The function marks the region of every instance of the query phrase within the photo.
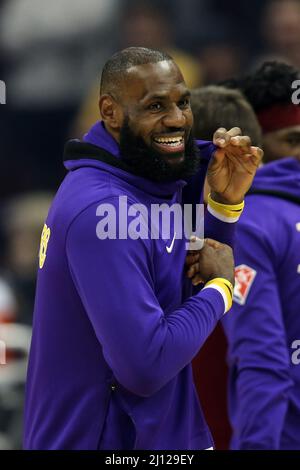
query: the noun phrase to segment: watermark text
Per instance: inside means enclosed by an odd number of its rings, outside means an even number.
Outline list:
[[[129,239],[136,240],[140,239],[163,240],[167,240],[178,239],[186,241],[186,249],[199,249],[198,245],[190,246],[190,240],[192,236],[202,239],[204,238],[204,208],[203,204],[186,204],[182,205],[178,203],[169,204],[165,203],[159,204],[154,203],[149,206],[139,203],[129,204],[127,196],[119,196],[117,205],[109,203],[102,203],[97,207],[96,216],[100,218],[96,226],[96,235],[100,240],[111,239]],[[195,220],[193,222],[193,212]]]
[[[292,98],[292,103],[295,105],[299,105],[300,103],[300,79],[293,81],[292,85],[292,89],[296,90],[292,93],[292,95],[291,100]]]
[[[291,356],[291,360],[292,364],[297,365],[299,365],[300,363],[300,341],[299,339],[295,339],[291,345],[291,349],[295,350],[294,351]]]
[[[6,85],[4,81],[0,80],[0,104],[6,104]]]

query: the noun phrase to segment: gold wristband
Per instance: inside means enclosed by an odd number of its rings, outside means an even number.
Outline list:
[[[232,283],[228,280],[224,278],[215,278],[213,279],[207,283],[205,284],[207,285],[211,282],[220,282],[226,285],[230,291],[232,296],[233,296],[233,291],[234,289]]]
[[[231,308],[232,304],[233,294],[233,286],[230,281],[224,278],[214,278],[206,283],[205,286],[206,287],[213,285],[217,286],[222,289],[222,290],[226,296],[227,300],[228,307],[226,311],[227,311]]]
[[[211,198],[211,192],[208,196],[208,205],[216,212],[226,217],[232,217],[232,218],[240,216],[244,208],[244,201],[238,204],[232,205],[219,203],[215,201]]]

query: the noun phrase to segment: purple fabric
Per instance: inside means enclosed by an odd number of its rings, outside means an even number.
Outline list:
[[[181,201],[183,182],[159,184],[135,176],[95,159],[75,159],[65,162],[69,172],[56,195],[46,221],[51,233],[47,248],[45,264],[38,274],[32,342],[29,363],[26,396],[24,445],[26,449],[202,449],[213,445],[211,436],[204,419],[192,378],[191,361],[222,315],[225,307],[220,293],[209,288],[190,298],[184,298],[183,289],[185,250],[184,240],[176,240],[171,255],[165,250],[170,241],[148,239],[100,240],[96,235],[96,228],[99,218],[95,213],[100,203],[111,203],[119,216],[118,197],[126,194],[129,203],[138,202],[147,205],[164,202],[168,205]]]
[[[103,121],[99,121],[94,124],[88,132],[84,135],[83,140],[84,142],[92,144],[102,148],[113,155],[119,158],[120,156],[119,146],[115,139],[106,130]]]
[[[253,189],[273,191],[281,195],[281,198],[263,194],[248,195],[245,210],[237,226],[235,248],[235,257],[236,265],[246,264],[257,272],[244,306],[235,302],[231,313],[222,320],[229,343],[228,361],[229,367],[229,411],[233,430],[232,449],[300,449],[300,365],[292,362],[293,349],[292,344],[294,340],[300,340],[300,276],[299,272],[300,258],[300,233],[296,224],[300,222],[300,164],[296,159],[287,158],[266,165],[259,170],[253,184]],[[298,204],[284,198],[283,193],[299,197]]]

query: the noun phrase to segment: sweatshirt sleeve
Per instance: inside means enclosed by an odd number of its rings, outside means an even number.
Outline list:
[[[234,430],[234,448],[241,449],[279,449],[282,431],[288,404],[288,393],[292,383],[290,376],[290,364],[277,279],[274,263],[276,256],[266,234],[256,225],[241,221],[237,229],[235,249],[236,272],[235,299],[231,312],[222,322],[228,339],[229,349],[230,384],[230,407],[231,419]]]
[[[235,237],[236,225],[240,222],[235,222],[233,223],[220,220],[209,212],[210,211],[206,210],[204,220],[204,232],[205,238],[209,238],[214,239],[220,242],[228,245],[234,248],[235,241]]]
[[[103,350],[104,357],[111,368],[117,380],[126,388],[137,395],[144,396],[152,395],[178,374],[193,358],[224,312],[224,303],[222,295],[216,290],[207,288],[197,295],[188,299],[174,311],[166,315],[161,307],[155,294],[155,277],[153,273],[152,254],[152,241],[148,239],[110,239],[100,240],[96,235],[96,205],[92,205],[78,216],[72,223],[69,229],[66,241],[66,250],[71,274],[78,293]]]

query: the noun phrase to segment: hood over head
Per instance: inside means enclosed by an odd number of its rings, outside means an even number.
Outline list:
[[[268,194],[275,197],[281,197],[295,202],[300,203],[300,161],[293,157],[289,157],[274,161],[265,165],[258,170],[253,182],[253,184],[248,194]]]

